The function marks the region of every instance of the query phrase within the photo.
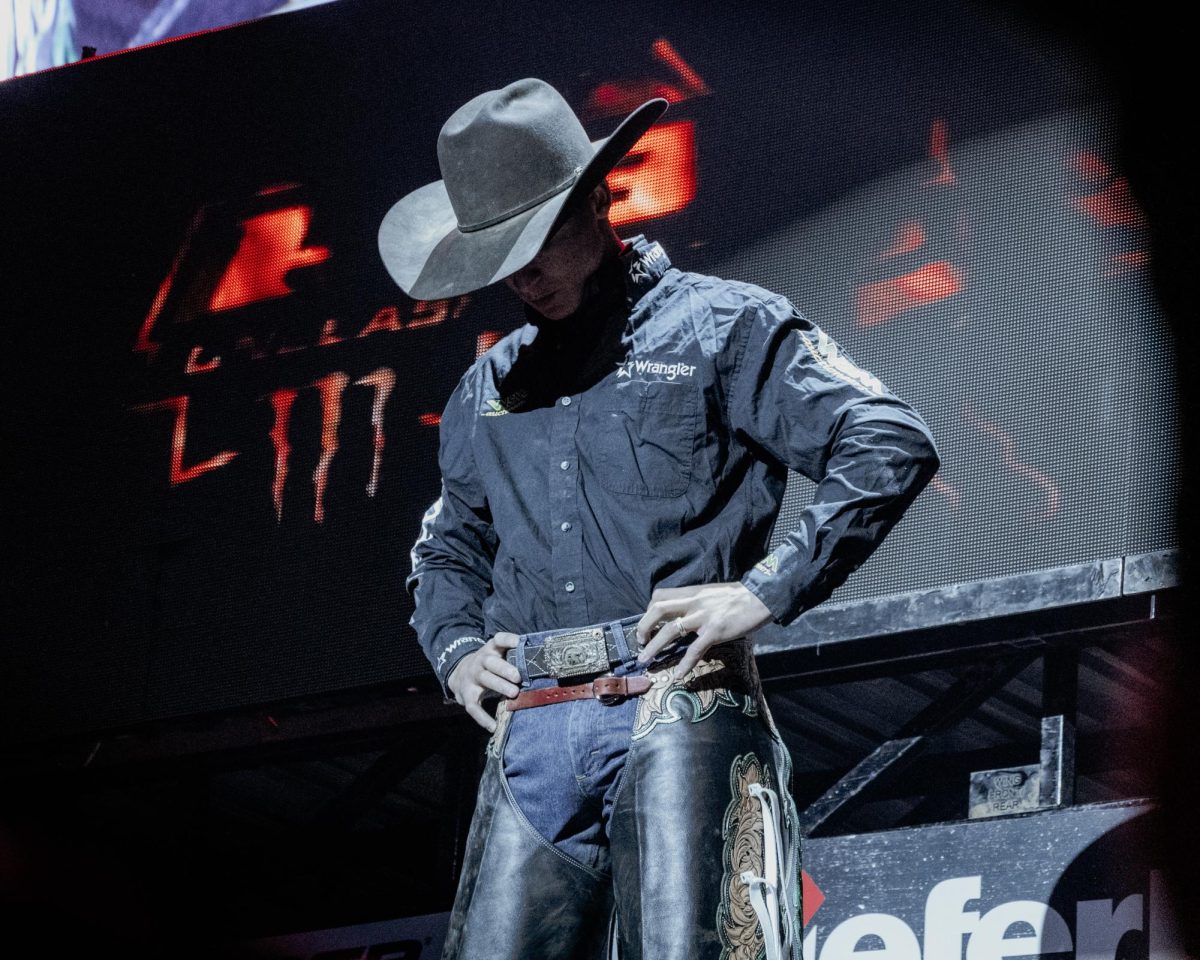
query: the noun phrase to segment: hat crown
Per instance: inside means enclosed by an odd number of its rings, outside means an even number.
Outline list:
[[[444,124],[438,137],[438,157],[444,185],[461,231],[477,230],[513,216],[569,187],[595,154],[584,128],[563,97],[552,86],[536,78],[527,78],[479,95],[460,107]]]

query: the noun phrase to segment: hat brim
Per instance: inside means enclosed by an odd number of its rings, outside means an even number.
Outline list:
[[[472,292],[511,275],[531,261],[540,250],[564,207],[575,197],[591,191],[666,110],[668,101],[657,97],[639,106],[606,138],[592,142],[595,153],[570,186],[540,204],[492,226],[466,233],[461,231],[442,179],[411,192],[391,207],[383,219],[378,236],[379,251],[391,278],[411,297],[424,300],[441,299]]]

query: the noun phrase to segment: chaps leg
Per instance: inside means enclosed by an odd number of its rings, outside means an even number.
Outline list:
[[[581,867],[539,836],[516,806],[505,781],[502,759],[508,724],[501,707],[496,734],[491,741],[468,838],[465,857],[442,957],[448,960],[602,960],[611,909],[611,886],[608,876]]]
[[[715,648],[687,676],[675,682],[658,670],[653,690],[644,696],[634,728],[634,740],[613,814],[611,841],[621,960],[782,960],[792,957],[798,867],[790,834],[796,819],[790,795],[790,759],[770,720],[747,642],[741,641]]]

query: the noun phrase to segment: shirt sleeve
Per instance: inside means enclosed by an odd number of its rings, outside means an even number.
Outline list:
[[[835,341],[782,297],[752,302],[739,320],[738,353],[728,397],[731,428],[760,455],[768,455],[817,482],[813,501],[781,543],[746,572],[740,581],[766,605],[775,621],[785,625],[826,598],[866,561],[935,473],[941,461],[929,429],[920,415],[847,355]]]
[[[463,657],[485,645],[483,603],[491,591],[493,565],[498,543],[473,456],[470,433],[472,419],[467,414],[462,381],[449,400],[440,422],[438,459],[442,477],[440,495],[423,515],[420,531],[411,551],[412,570],[404,584],[414,598],[414,610],[410,622],[448,700],[452,698],[446,683],[451,671]]]

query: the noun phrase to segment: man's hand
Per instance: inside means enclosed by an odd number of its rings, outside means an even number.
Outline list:
[[[491,734],[497,725],[481,705],[483,699],[495,693],[511,699],[519,694],[520,673],[516,666],[505,660],[503,651],[517,647],[518,635],[499,631],[482,647],[459,660],[452,669],[446,683],[457,702],[464,706],[471,718]]]
[[[646,663],[681,637],[691,633],[695,635],[683,657],[672,672],[674,678],[681,677],[699,661],[709,648],[724,641],[743,636],[772,619],[769,609],[739,581],[704,585],[657,589],[653,591],[651,601],[637,627],[638,641],[643,648],[638,657],[639,662]]]

